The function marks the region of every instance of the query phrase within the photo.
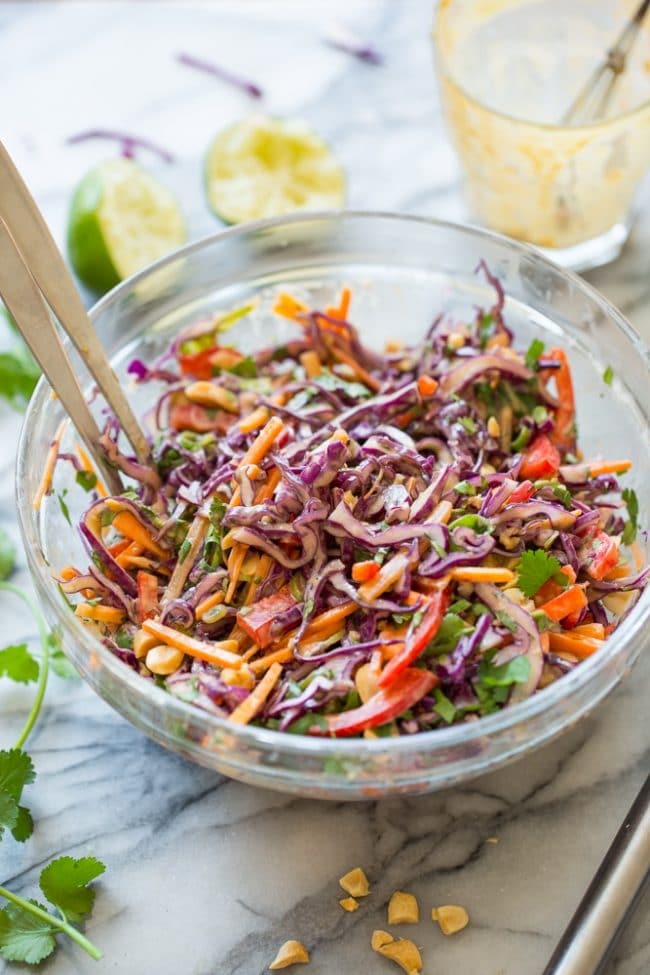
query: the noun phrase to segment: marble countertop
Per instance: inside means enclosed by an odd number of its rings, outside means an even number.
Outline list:
[[[42,865],[61,853],[79,856],[91,851],[107,863],[88,933],[106,954],[98,964],[68,944],[44,967],[52,975],[98,972],[150,975],[259,975],[286,938],[300,938],[312,950],[312,975],[396,970],[369,951],[370,932],[385,925],[386,900],[398,887],[418,894],[425,915],[434,903],[463,903],[471,914],[471,926],[458,938],[444,939],[427,919],[415,931],[429,975],[537,975],[614,835],[648,768],[647,700],[650,694],[650,660],[647,656],[597,711],[557,742],[520,762],[457,789],[426,797],[350,805],[301,800],[231,782],[171,755],[134,730],[80,682],[50,681],[44,713],[30,745],[39,775],[29,797],[38,827],[28,844],[2,843],[0,881],[32,897]],[[168,168],[143,155],[180,195],[193,237],[216,228],[201,196],[199,161],[209,137],[228,121],[257,108],[244,95],[174,62],[180,50],[216,60],[259,82],[266,92],[259,109],[305,118],[334,146],[350,177],[349,205],[449,217],[458,209],[458,167],[440,121],[428,36],[433,4],[427,0],[288,2],[112,2],[0,4],[0,74],[3,93],[2,135],[61,241],[70,190],[87,168],[112,152],[104,143],[65,146],[66,137],[85,128],[120,128],[159,142],[178,157]],[[650,212],[644,213],[621,260],[588,276],[650,340]],[[642,975],[650,970],[650,898],[644,899],[607,969],[610,975]],[[0,404],[0,524],[17,539],[13,493],[13,461],[21,417]],[[320,39],[327,22],[341,17],[388,54],[384,67],[372,68],[325,46]],[[373,881],[373,895],[356,914],[345,914],[338,908],[338,876],[361,863]],[[1,745],[9,746],[31,697],[30,689],[0,688]],[[36,637],[33,624],[13,601],[2,595],[3,644]],[[15,581],[29,584],[22,558]]]

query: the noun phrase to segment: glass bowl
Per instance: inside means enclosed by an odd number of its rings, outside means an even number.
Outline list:
[[[485,231],[393,214],[343,212],[281,218],[230,229],[186,247],[120,285],[97,304],[90,314],[120,376],[131,386],[124,370],[135,355],[149,362],[182,327],[204,315],[259,297],[258,310],[229,333],[244,351],[295,334],[295,326],[272,315],[269,308],[278,289],[288,290],[318,307],[330,304],[344,283],[353,289],[352,317],[366,341],[379,347],[390,335],[408,341],[419,336],[441,309],[462,318],[494,300],[490,286],[474,271],[482,258],[501,279],[507,295],[506,316],[523,346],[534,336],[569,349],[576,384],[582,445],[585,454],[632,458],[635,466],[625,480],[636,489],[646,512],[650,479],[649,418],[649,355],[638,336],[616,309],[579,278],[551,264],[536,251]],[[88,561],[77,531],[65,520],[66,505],[73,525],[88,502],[69,463],[58,464],[53,493],[36,513],[32,503],[49,445],[64,415],[43,380],[30,403],[20,442],[17,466],[18,511],[29,565],[45,616],[59,630],[66,654],[97,693],[132,723],[160,743],[198,763],[245,782],[312,797],[356,799],[399,793],[418,793],[447,787],[511,761],[563,732],[594,707],[628,672],[649,634],[650,590],[646,591],[603,650],[532,699],[471,723],[405,737],[370,740],[324,740],[231,724],[176,699],[120,662],[71,611],[52,578],[65,563]],[[152,391],[133,387],[135,408],[144,412]],[[611,388],[601,378],[607,364],[615,371]],[[74,438],[68,426],[61,450],[73,449]],[[92,387],[87,371],[75,360],[89,392]]]

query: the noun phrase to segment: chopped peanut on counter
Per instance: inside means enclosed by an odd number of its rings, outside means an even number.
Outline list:
[[[343,890],[347,893],[356,898],[366,896],[369,892],[369,882],[364,872],[361,868],[357,867],[347,873],[339,879],[339,883]]]
[[[396,891],[391,897],[388,906],[388,924],[391,925],[413,923],[418,923],[419,919],[419,908],[417,900],[415,896],[409,893],[401,891]]]
[[[398,964],[407,975],[420,975],[422,968],[422,959],[419,950],[412,940],[406,939],[394,939],[388,932],[377,930],[372,934],[371,946],[376,952]]]
[[[294,940],[289,940],[280,947],[274,960],[269,966],[269,970],[274,971],[283,969],[296,964],[307,964],[310,960],[308,951],[301,942]]]
[[[339,904],[341,908],[348,912],[356,911],[359,907],[359,902],[353,897],[347,897],[339,900]]]
[[[432,920],[437,921],[443,934],[448,935],[452,935],[464,929],[469,924],[469,916],[465,908],[455,905],[446,905],[432,909]]]

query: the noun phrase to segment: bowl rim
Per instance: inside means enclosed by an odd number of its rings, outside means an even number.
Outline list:
[[[41,409],[49,400],[49,385],[41,378],[28,405],[19,440],[16,458],[15,481],[18,522],[29,569],[36,588],[46,601],[58,624],[121,682],[127,685],[148,704],[159,705],[170,715],[204,727],[205,731],[224,733],[246,745],[286,754],[360,758],[390,754],[413,754],[421,751],[436,752],[508,730],[544,712],[551,711],[594,677],[635,638],[639,639],[650,621],[650,586],[646,589],[608,641],[610,653],[593,655],[572,671],[524,701],[474,721],[404,736],[374,739],[340,738],[300,735],[248,725],[239,726],[175,697],[139,675],[115,656],[87,626],[69,611],[52,580],[50,568],[39,556],[41,537],[30,500],[21,494],[19,471],[28,451],[31,430]],[[637,331],[619,310],[595,288],[575,273],[560,267],[531,245],[521,243],[499,233],[465,224],[422,216],[389,211],[355,210],[308,211],[250,222],[222,229],[186,244],[158,260],[119,284],[92,306],[89,313],[92,320],[145,279],[166,266],[223,240],[253,235],[285,225],[293,227],[302,223],[386,220],[402,224],[418,224],[472,237],[496,241],[514,254],[523,255],[572,281],[587,298],[598,305],[642,357],[650,375],[650,351]]]

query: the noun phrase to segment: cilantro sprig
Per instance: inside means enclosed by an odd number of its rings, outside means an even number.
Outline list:
[[[627,507],[629,520],[624,527],[621,538],[623,544],[628,545],[632,543],[636,538],[638,527],[638,518],[639,508],[638,499],[635,491],[630,488],[625,488],[622,492],[622,499]]]
[[[88,885],[104,873],[105,865],[93,857],[75,858],[64,856],[54,860],[41,871],[40,891],[50,903],[51,909],[34,899],[25,899],[0,885],[0,897],[9,903],[0,912],[0,956],[10,962],[39,964],[57,948],[56,935],[65,934],[95,959],[101,958],[102,952],[72,922],[82,921],[94,907],[95,891]],[[53,668],[62,676],[70,676],[62,662],[68,663],[60,649],[56,635],[49,631],[39,611],[27,594],[10,582],[0,581],[0,589],[15,595],[25,603],[34,615],[38,627],[41,645],[40,660],[36,660],[25,644],[12,645],[0,650],[0,675],[22,684],[37,682],[36,691],[32,707],[13,748],[0,750],[0,841],[10,833],[17,842],[24,842],[32,835],[34,824],[30,811],[22,802],[23,791],[34,782],[37,774],[31,757],[23,748],[36,722],[43,703],[51,657]],[[6,580],[13,568],[16,552],[6,534],[0,529],[0,579]]]
[[[562,567],[558,559],[550,555],[542,549],[526,550],[522,555],[518,567],[518,587],[528,598],[532,598],[547,581],[552,579],[565,588],[568,583],[568,577],[561,571]]]

